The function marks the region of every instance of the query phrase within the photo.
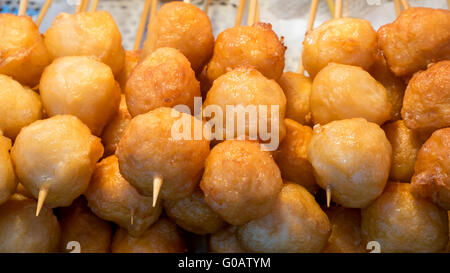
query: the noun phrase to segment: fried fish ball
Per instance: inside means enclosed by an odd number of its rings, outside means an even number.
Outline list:
[[[243,253],[247,252],[241,245],[237,237],[237,233],[238,227],[236,226],[230,226],[217,232],[212,234],[209,239],[209,243],[208,248],[209,252],[214,253]]]
[[[60,58],[56,60],[44,70],[39,86],[42,102],[46,111],[49,116],[53,116],[61,114],[68,114],[76,116],[88,126],[94,135],[100,135],[104,127],[115,115],[119,107],[121,90],[109,67],[91,57],[81,56],[70,56]]]
[[[314,124],[325,124],[334,120],[354,118],[362,118],[380,125],[391,118],[391,106],[386,89],[367,72],[359,67],[340,64],[329,64],[317,74],[312,84],[311,99],[311,111]]]
[[[98,57],[100,61],[108,65],[116,76],[118,76],[123,67],[125,58],[125,52],[122,46],[122,38],[119,30],[113,18],[108,12],[102,11],[95,11],[91,12],[80,12],[75,14],[61,13],[57,16],[48,30],[44,33],[45,43],[53,60],[65,56],[94,56]]]
[[[401,113],[407,127],[417,131],[427,132],[431,133],[437,129],[450,126],[450,59],[431,65],[427,70],[416,73],[409,82],[404,98],[402,111]]]
[[[26,126],[37,120],[42,119],[42,104],[39,95],[27,87],[23,87],[20,83],[7,76],[0,74],[0,129],[6,137],[13,139],[16,137],[22,127]]]
[[[206,204],[203,192],[198,188],[189,196],[184,198],[173,200],[164,200],[164,208],[166,213],[177,225],[186,230],[193,233],[203,235],[203,234],[214,233],[221,229],[226,223]]]
[[[330,235],[331,229],[328,217],[316,202],[313,196],[303,187],[299,185],[291,183],[287,183],[283,187],[271,212],[267,215],[261,218],[251,221],[238,229],[238,239],[245,248],[254,252],[288,252],[292,253],[319,252],[324,248]]]
[[[409,182],[414,172],[414,167],[417,155],[423,143],[420,137],[417,133],[406,127],[403,120],[398,120],[384,125],[383,128],[392,147],[392,161],[389,179],[396,181]]]
[[[132,118],[128,110],[126,102],[125,95],[122,95],[118,111],[112,120],[104,129],[102,133],[102,141],[105,149],[104,156],[108,156],[114,154],[121,137],[127,125],[128,125]]]
[[[122,91],[123,92],[124,92],[126,85],[126,83],[131,75],[131,74],[139,62],[139,61],[141,54],[141,50],[128,50],[126,51],[125,52],[125,58],[123,68],[120,73],[117,77],[117,81],[119,84]]]
[[[313,168],[307,157],[307,151],[311,138],[313,134],[313,130],[308,126],[304,126],[290,119],[285,119],[285,123],[287,130],[286,136],[278,149],[274,154],[275,161],[280,169],[283,179],[290,181],[303,186],[311,193],[314,194],[319,190],[319,187],[315,181]]]
[[[142,115],[138,115],[131,120],[119,142],[116,153],[119,160],[120,171],[124,178],[142,194],[146,196],[152,196],[154,183],[154,178],[163,179],[160,195],[161,199],[177,199],[191,195],[200,180],[204,167],[204,163],[210,151],[209,142],[203,133],[199,139],[195,139],[198,132],[194,132],[194,128],[202,128],[201,121],[188,114],[178,112],[170,108],[161,107]],[[179,138],[177,129],[179,124],[189,124],[189,128],[182,128],[186,132],[191,133],[192,139],[183,139],[183,135]],[[176,134],[172,135],[172,126],[175,130]]]
[[[340,18],[328,21],[317,28],[307,33],[303,45],[302,57],[304,66],[309,75],[313,78],[325,67],[330,63],[338,63],[361,67],[368,70],[374,62],[378,51],[377,44],[377,34],[371,25],[369,21],[357,18]]]
[[[352,208],[363,208],[369,205],[382,193],[388,179],[391,163],[392,148],[384,132],[378,125],[359,118],[355,118],[331,122],[323,126],[315,126],[308,150],[308,158],[314,169],[316,180],[320,187],[330,190],[332,200],[345,207]]]
[[[80,253],[105,253],[110,252],[110,248],[112,235],[112,230],[111,226],[108,222],[101,219],[91,212],[86,205],[86,200],[79,198],[74,201],[70,207],[63,208],[60,213],[61,236],[60,249],[61,252],[70,252],[71,250],[67,249],[68,243],[72,241],[80,242]]]
[[[15,193],[18,182],[16,178],[12,162],[11,161],[10,154],[11,144],[11,140],[1,135],[0,132],[0,204],[4,203]]]
[[[414,169],[414,175],[411,181],[411,193],[418,198],[426,198],[430,200],[445,209],[450,211],[450,128],[446,128],[435,131],[419,150],[416,163]]]
[[[378,54],[375,62],[372,66],[369,71],[372,76],[373,77],[384,86],[387,92],[388,98],[392,106],[391,111],[391,121],[401,120],[401,110],[403,103],[403,99],[406,87],[406,86],[403,80],[395,76],[395,75],[389,68],[383,55]]]
[[[77,118],[69,115],[58,115],[48,119],[37,121],[28,126],[23,128],[17,137],[11,152],[11,156],[18,178],[34,197],[38,198],[40,191],[46,191],[45,205],[50,208],[70,205],[74,199],[81,195],[87,188],[96,163],[103,153],[103,148],[99,138],[92,135],[88,127]]]
[[[186,57],[179,51],[175,49],[166,47],[167,48],[159,48],[141,62],[134,70],[127,82],[125,90],[127,104],[129,111],[132,116],[143,114],[160,107],[172,107],[180,104],[187,105],[192,111],[194,104],[194,97],[200,97],[200,86],[191,67]]]
[[[130,235],[137,237],[142,235],[151,225],[157,221],[162,211],[161,202],[157,202],[155,207],[152,206],[153,198],[140,195],[135,188],[126,181],[120,174],[117,156],[112,155],[104,159],[97,165],[88,188],[84,194],[88,200],[88,205],[95,214],[103,219],[114,222],[123,228],[127,230]]]
[[[378,31],[378,45],[385,55],[390,68],[397,76],[407,76],[427,67],[428,64],[442,60],[450,59],[450,21],[450,11],[442,9],[418,8],[410,8],[402,12],[393,23],[382,26]]]
[[[41,34],[31,18],[27,16],[17,16],[6,13],[0,14],[0,74],[8,75],[25,85],[32,87],[38,84],[41,75],[44,69],[50,62],[50,57]]]
[[[331,224],[331,234],[323,252],[326,253],[365,253],[366,251],[362,241],[361,232],[361,217],[359,209],[351,209],[340,207],[330,207],[325,210]]]
[[[187,251],[184,241],[180,234],[180,233],[175,224],[165,218],[162,218],[153,225],[140,237],[133,237],[127,234],[126,230],[122,229],[117,230],[114,236],[112,246],[112,252],[115,253],[182,253]]]
[[[301,74],[293,72],[284,72],[278,82],[283,90],[286,97],[286,117],[304,125],[309,125],[311,121],[310,99],[311,93],[312,83],[311,79]]]
[[[236,26],[228,29],[219,34],[215,43],[213,56],[207,67],[207,75],[210,81],[212,82],[224,74],[230,69],[233,69],[241,65],[247,65],[255,67],[259,71],[266,77],[270,79],[278,80],[282,75],[285,63],[285,55],[286,48],[273,30],[271,24],[265,23],[257,23],[252,26]]]
[[[43,207],[39,216],[35,216],[36,201],[25,197],[16,193],[5,203],[0,206],[0,253],[46,253],[57,252],[60,240],[60,227],[56,217],[51,209]]]
[[[228,140],[215,146],[212,150],[206,161],[205,170],[201,181],[200,186],[205,195],[206,203],[227,222],[233,225],[241,225],[268,214],[274,205],[278,195],[282,187],[281,173],[272,157],[270,153],[261,149],[261,145],[255,142],[250,141]]]
[[[215,133],[225,139],[233,132],[232,138],[239,137],[239,125],[238,114],[244,111],[250,112],[255,109],[257,116],[257,121],[253,122],[249,118],[245,118],[245,133],[248,137],[255,133],[259,140],[269,140],[273,142],[272,135],[268,136],[262,134],[260,129],[262,125],[275,131],[278,124],[278,139],[281,140],[285,135],[285,126],[283,121],[285,116],[286,102],[286,98],[281,88],[274,80],[270,80],[265,77],[257,70],[253,68],[241,66],[221,76],[214,82],[212,87],[209,91],[203,106],[205,112],[210,107],[219,107],[223,113],[223,134],[216,131]],[[231,106],[235,107],[234,118],[237,122],[233,123],[234,128],[227,127],[227,110]],[[273,112],[279,115],[274,117]],[[265,107],[266,112],[261,109]],[[278,114],[275,110],[278,109]]]
[[[194,5],[181,2],[172,2],[163,5],[158,11],[155,18],[151,23],[148,31],[149,35],[144,45],[141,60],[159,48],[164,47],[169,47],[177,49],[188,59],[194,71],[200,72],[203,67],[209,60],[213,53],[214,43],[214,39],[211,22],[206,13]]]
[[[373,203],[368,207],[361,211],[362,219],[362,236],[365,241],[377,241],[381,247],[381,252],[387,253],[394,252],[437,252],[443,250],[446,246],[449,239],[448,222],[448,218],[447,211],[440,209],[432,203],[422,199],[416,199],[410,192],[410,183],[403,183],[389,182],[383,194]]]

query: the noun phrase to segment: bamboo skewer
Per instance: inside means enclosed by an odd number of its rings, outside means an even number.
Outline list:
[[[257,3],[258,5],[257,0],[250,0],[249,12],[248,16],[248,20],[247,25],[251,26],[252,25],[255,23],[256,17]]]
[[[310,7],[309,14],[306,31],[308,32],[312,30],[313,28],[314,23],[317,11],[318,4],[319,0],[312,0],[311,3]],[[304,67],[302,63],[302,56],[300,53],[300,57],[299,64],[298,73],[303,74],[304,74]]]
[[[335,7],[334,2],[333,0],[327,0],[327,3],[329,11],[331,15],[334,15],[335,11]]]
[[[342,16],[342,12],[343,0],[336,0],[335,9],[334,17],[335,19],[343,17]]]
[[[207,13],[208,13],[209,8],[210,4],[210,0],[207,0],[205,6],[204,10],[206,14]]]
[[[235,21],[235,25],[238,26],[240,25],[242,20],[245,7],[247,1],[245,0],[240,0],[238,7],[236,19]]]
[[[84,5],[84,1],[86,0],[78,0],[78,3],[77,4],[75,13],[77,13],[81,12]]]
[[[28,3],[28,0],[21,0],[19,6],[18,12],[18,16],[22,16],[26,15],[26,11]]]
[[[400,0],[394,0],[395,9],[397,17],[400,13],[401,13],[402,9]]]
[[[138,50],[140,47],[143,35],[148,17],[151,4],[151,2],[154,0],[146,0],[144,6],[141,16],[137,32],[135,39],[134,47],[133,48],[134,50]]]
[[[256,23],[260,21],[260,11],[259,4],[259,0],[256,0],[256,4],[255,17],[254,23]]]
[[[96,11],[97,9],[98,4],[98,0],[93,0],[92,5],[91,3],[90,11]]]
[[[410,8],[410,4],[409,4],[408,0],[401,0],[401,2],[403,6],[403,7],[405,10],[409,8]]]
[[[90,3],[90,0],[84,0],[83,3],[83,5],[81,11],[84,12],[87,10]]]
[[[450,0],[447,0],[447,4],[449,10],[450,8]]]
[[[154,208],[156,205],[159,194],[163,181],[163,180],[161,176],[156,176],[153,181],[153,204],[152,204]]]
[[[38,16],[36,20],[36,25],[39,27],[45,17],[48,10],[52,3],[52,0],[46,0],[46,1],[42,7]]]

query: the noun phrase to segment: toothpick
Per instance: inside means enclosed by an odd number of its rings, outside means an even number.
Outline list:
[[[46,198],[48,194],[48,190],[49,190],[48,186],[41,186],[40,190],[39,188],[38,200],[36,212],[36,216],[39,216],[39,214],[42,208]]]
[[[401,0],[403,7],[405,10],[409,8],[410,8],[410,4],[409,4],[408,0]]]
[[[161,176],[155,176],[153,182],[153,207],[157,206],[156,205],[159,194],[163,181],[163,180]]]
[[[52,0],[46,0],[46,1],[43,5],[38,16],[36,20],[36,25],[39,27],[45,17],[48,10],[52,3]]]
[[[308,32],[312,30],[313,28],[314,23],[317,11],[318,4],[319,0],[312,0],[311,3],[310,7],[309,14],[306,31]],[[300,54],[300,58],[299,65],[298,73],[303,74],[304,74],[304,67],[302,63],[302,54]]]
[[[21,0],[19,6],[18,12],[18,16],[22,16],[26,15],[27,6],[28,4],[28,0]]]
[[[257,3],[258,5],[257,0],[250,0],[250,5],[249,9],[248,20],[247,25],[251,26],[252,25],[255,23],[256,17]]]
[[[329,11],[332,16],[334,16],[335,11],[335,7],[334,2],[333,0],[327,0],[327,3]]]
[[[237,14],[235,22],[235,26],[239,26],[241,23],[245,7],[246,3],[246,0],[240,0],[238,7]]]
[[[148,17],[151,2],[155,0],[146,0],[144,6],[141,16],[137,32],[133,49],[137,51],[140,47],[143,35]]]
[[[210,4],[210,0],[207,0],[205,6],[204,10],[207,15],[209,8]]]
[[[255,15],[255,19],[254,23],[256,23],[260,21],[260,11],[259,4],[259,0],[256,0],[256,8]]]
[[[342,12],[343,0],[336,0],[335,10],[334,17],[335,18],[341,18],[342,16]]]
[[[400,0],[394,0],[395,9],[397,17],[400,14],[402,9]]]
[[[87,9],[89,5],[90,1],[91,0],[84,0],[83,5],[81,11],[85,12]]]
[[[327,207],[330,207],[331,199],[331,186],[329,185],[327,185],[326,191]]]
[[[96,11],[98,4],[98,0],[93,0],[92,4],[91,5],[90,11]]]
[[[190,4],[192,2],[189,0],[184,0],[184,2]]]
[[[86,0],[78,0],[78,3],[77,4],[75,13],[77,13],[81,12],[84,5],[84,1]]]

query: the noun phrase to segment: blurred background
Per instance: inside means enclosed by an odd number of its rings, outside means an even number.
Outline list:
[[[283,36],[287,47],[285,71],[297,70],[301,49],[301,44],[304,37],[309,10],[310,0],[259,0],[261,21],[271,23],[275,31],[279,36]],[[122,34],[124,47],[128,50],[132,48],[139,21],[145,0],[99,0],[98,10],[104,10],[110,12],[115,19]],[[382,25],[391,22],[396,18],[393,0],[344,0],[343,11],[343,16],[364,18],[370,21],[376,30]],[[234,25],[239,0],[211,0],[208,12],[212,22],[215,37],[225,29]],[[78,0],[54,0],[40,28],[41,32],[45,32],[57,14],[61,12],[74,13]],[[331,18],[329,7],[326,0],[320,0],[314,27],[318,26]],[[439,8],[447,8],[447,0],[409,0],[412,7],[417,6]],[[0,12],[17,13],[19,0],[0,0],[1,5]],[[45,0],[29,0],[27,14],[36,18]],[[207,0],[191,0],[192,3],[203,9]],[[247,20],[245,14],[241,24],[246,24]],[[165,2],[160,0],[159,6]],[[245,9],[248,10],[248,2]]]

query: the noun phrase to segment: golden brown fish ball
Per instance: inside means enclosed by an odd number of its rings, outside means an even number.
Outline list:
[[[63,208],[60,213],[61,236],[60,249],[61,252],[71,252],[71,248],[68,249],[68,243],[72,241],[78,242],[80,245],[80,253],[105,253],[110,252],[111,241],[112,237],[112,229],[109,223],[99,218],[89,210],[86,204],[86,200],[79,198],[74,201],[70,207]]]
[[[328,217],[316,202],[314,198],[304,187],[293,183],[289,183],[284,185],[271,212],[267,215],[261,218],[251,221],[238,229],[238,239],[245,248],[254,252],[278,252],[301,253],[320,252],[325,246],[330,235],[331,229]]]
[[[162,218],[153,225],[140,237],[133,237],[127,234],[126,230],[122,229],[117,230],[114,236],[112,246],[112,252],[115,253],[182,253],[187,251],[184,241],[180,234],[180,233],[175,224],[165,218]]]
[[[285,63],[285,52],[286,48],[273,30],[271,24],[265,23],[257,23],[252,26],[236,26],[228,29],[219,34],[215,43],[213,56],[207,67],[207,75],[210,81],[212,82],[228,71],[242,65],[247,65],[255,67],[259,71],[266,77],[270,79],[278,80],[282,75]]]
[[[362,236],[365,241],[375,241],[379,243],[381,248],[381,252],[387,253],[394,252],[437,252],[443,250],[446,246],[449,239],[448,222],[448,218],[447,211],[440,209],[432,203],[422,199],[416,199],[410,192],[410,183],[403,183],[389,182],[383,194],[373,203],[368,207],[361,211],[362,219]]]
[[[15,193],[18,182],[16,177],[10,155],[11,144],[11,140],[1,135],[0,132],[0,204],[4,203]]]
[[[61,13],[57,16],[48,30],[44,33],[45,43],[53,60],[65,56],[94,56],[98,57],[100,61],[108,65],[116,76],[118,76],[123,67],[125,58],[125,52],[122,46],[122,38],[119,30],[113,18],[108,12],[102,11],[96,11],[92,12],[80,12],[75,14]]]
[[[50,57],[41,34],[38,28],[30,17],[26,16],[17,16],[6,13],[0,14],[0,74],[8,75],[25,85],[32,87],[38,84],[41,75],[44,69],[50,62]]]
[[[274,205],[278,195],[282,187],[282,181],[280,171],[270,153],[262,150],[261,145],[255,142],[248,141],[228,140],[217,145],[213,148],[207,159],[204,173],[201,181],[200,186],[205,195],[205,199],[208,205],[227,222],[233,225],[241,225],[268,214]]]
[[[127,82],[125,91],[127,103],[129,111],[132,116],[143,114],[160,107],[172,107],[180,104],[189,106],[192,111],[194,104],[194,97],[200,97],[200,86],[191,67],[186,57],[179,51],[175,49],[166,47],[167,48],[159,48],[137,65]]]
[[[20,83],[7,76],[0,74],[0,129],[6,137],[13,139],[16,137],[22,127],[26,126],[37,120],[42,119],[42,104],[39,95],[27,87],[23,87]]]
[[[88,188],[84,194],[88,200],[88,205],[95,214],[103,219],[114,222],[128,231],[131,236],[141,236],[151,225],[157,221],[162,211],[161,202],[157,202],[155,207],[152,206],[153,202],[153,198],[140,195],[135,188],[131,185],[121,176],[117,157],[113,155],[104,159],[97,165]]]
[[[193,128],[202,128],[201,121],[188,114],[180,113],[173,109],[162,107],[133,118],[125,130],[117,148],[116,154],[119,160],[120,171],[124,178],[134,186],[142,195],[151,196],[153,192],[154,180],[162,180],[160,196],[163,199],[176,199],[186,197],[192,193],[199,182],[204,168],[205,161],[210,149],[209,142],[202,133],[199,137]],[[178,136],[179,124],[188,124],[188,128],[183,128],[183,136]],[[191,132],[189,139],[182,137]],[[172,135],[172,126],[174,130],[175,135]]]
[[[409,182],[414,173],[414,167],[417,155],[423,143],[420,137],[417,133],[406,127],[403,120],[398,120],[384,125],[383,128],[392,147],[392,160],[390,174],[390,180],[396,181]]]
[[[132,118],[128,110],[126,102],[125,95],[122,95],[118,111],[113,118],[109,124],[107,124],[102,133],[102,142],[104,146],[105,151],[103,156],[108,156],[114,154],[121,137],[127,125],[128,125]]]
[[[450,21],[450,11],[442,9],[418,8],[410,8],[402,12],[393,23],[382,26],[378,31],[378,45],[385,55],[390,68],[397,76],[407,76],[427,67],[428,64],[442,60],[450,59]]]
[[[0,253],[46,253],[57,252],[60,240],[60,227],[56,217],[51,209],[43,207],[39,216],[35,215],[36,206],[37,204],[35,200],[30,199],[18,194],[14,194],[6,203],[0,205]]]
[[[310,193],[315,194],[319,189],[319,187],[315,181],[313,168],[307,157],[307,152],[309,144],[313,134],[313,130],[309,126],[304,126],[290,119],[285,119],[285,123],[287,131],[286,136],[278,149],[274,154],[275,161],[280,169],[283,179],[296,183],[306,188]]]
[[[303,64],[309,75],[313,78],[325,67],[330,63],[336,63],[362,67],[367,70],[374,63],[377,52],[377,34],[371,25],[369,21],[357,18],[341,18],[328,21],[317,28],[308,32],[303,43],[303,50],[302,54]]]
[[[209,239],[208,250],[212,253],[243,253],[247,252],[241,245],[237,237],[237,233],[238,227],[236,226],[230,226],[217,232],[212,234]]]
[[[426,198],[430,200],[445,209],[450,211],[450,128],[446,128],[435,131],[419,150],[416,163],[414,169],[414,175],[411,181],[411,191],[413,195],[419,198]]]
[[[194,5],[181,2],[171,2],[162,6],[158,11],[154,20],[152,19],[148,33],[150,33],[144,45],[141,60],[159,48],[164,47],[169,47],[177,49],[188,59],[194,71],[200,72],[202,68],[209,60],[213,53],[214,43],[214,39],[211,22],[206,13]]]
[[[311,95],[312,81],[307,77],[301,74],[292,72],[285,72],[278,81],[283,90],[286,97],[286,117],[306,126],[311,123],[310,97]]]
[[[125,58],[123,68],[118,76],[116,77],[122,91],[123,92],[125,91],[126,83],[128,80],[135,67],[136,67],[139,62],[140,57],[141,53],[141,50],[128,50],[126,51],[125,52]]]
[[[389,68],[383,55],[378,54],[375,62],[370,69],[369,72],[374,78],[384,86],[387,92],[388,98],[392,106],[391,111],[391,120],[394,121],[401,119],[401,110],[403,103],[403,99],[406,87],[406,86],[403,80],[399,78],[398,79]]]
[[[359,118],[335,121],[323,126],[315,126],[313,135],[308,148],[308,158],[314,169],[316,180],[320,187],[330,191],[332,200],[345,207],[352,208],[362,208],[368,206],[382,193],[388,179],[391,163],[392,148],[384,132],[378,125]]]
[[[450,126],[450,59],[431,65],[427,70],[416,73],[409,82],[404,98],[402,112],[402,116],[405,122],[406,126],[414,130],[431,133],[437,129]]]
[[[30,193],[37,199],[40,194],[45,196],[45,205],[50,208],[70,205],[74,199],[84,193],[87,188],[96,163],[103,153],[103,148],[99,138],[92,135],[88,127],[77,118],[69,115],[58,115],[45,120],[37,121],[21,130],[12,148],[11,155],[17,176]]]
[[[198,188],[189,196],[184,198],[173,200],[164,200],[164,208],[167,215],[179,226],[185,230],[197,234],[204,235],[202,234],[214,233],[221,229],[226,223],[206,204],[203,192]]]
[[[340,207],[330,207],[325,210],[331,224],[331,234],[323,251],[325,253],[362,253],[367,252],[362,241],[361,232],[361,215],[359,209],[351,209]]]
[[[323,125],[335,120],[354,118],[363,118],[369,121],[380,125],[391,118],[391,106],[386,89],[367,72],[359,67],[340,64],[329,64],[317,74],[312,84],[311,99],[311,110],[314,123]]]
[[[249,113],[245,120],[245,135],[256,137],[260,140],[274,142],[277,136],[280,141],[285,135],[285,126],[283,121],[285,116],[286,102],[286,98],[281,87],[274,80],[270,80],[265,77],[256,69],[249,67],[239,67],[223,75],[216,80],[208,93],[205,101],[203,105],[204,111],[204,116],[208,107],[219,107],[223,114],[223,134],[215,130],[216,136],[223,137],[223,139],[229,139],[230,134],[233,138],[240,137],[240,121],[237,114],[245,115],[245,111]],[[234,106],[234,119],[233,128],[226,127],[229,123],[227,115],[230,111],[226,109]],[[265,135],[265,132],[261,132],[261,127],[270,129],[270,134]],[[255,120],[251,121],[251,115],[256,112]]]
[[[42,101],[47,114],[51,116],[62,114],[68,114],[76,116],[88,126],[94,135],[100,135],[104,127],[113,117],[117,112],[120,101],[120,88],[115,80],[110,68],[103,63],[99,62],[93,58],[84,56],[71,56],[60,58],[56,60],[44,70],[39,87]]]

